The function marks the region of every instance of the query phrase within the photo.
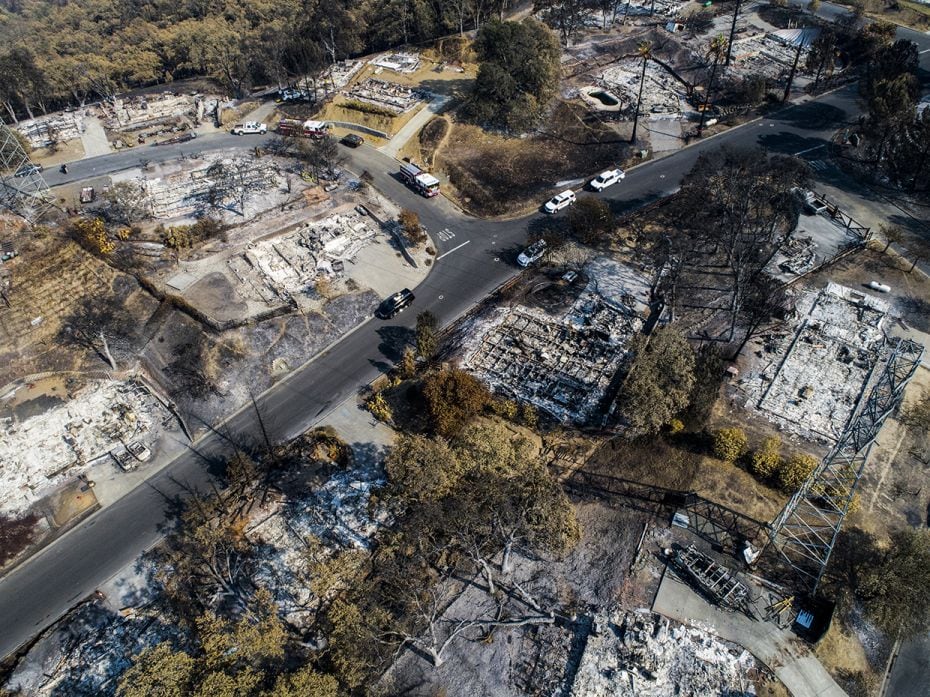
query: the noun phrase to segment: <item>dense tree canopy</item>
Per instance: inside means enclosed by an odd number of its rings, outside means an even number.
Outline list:
[[[110,96],[118,90],[199,75],[215,77],[231,94],[240,96],[252,85],[289,81],[349,56],[402,44],[421,42],[465,28],[477,28],[486,18],[502,12],[509,1],[453,0],[227,0],[136,1],[122,0],[7,0],[0,4],[0,98],[8,119]]]
[[[520,22],[489,22],[479,32],[474,47],[481,64],[467,112],[476,122],[495,126],[518,132],[525,131],[533,125],[556,89],[559,75],[560,47],[557,39],[543,24],[531,19]]]

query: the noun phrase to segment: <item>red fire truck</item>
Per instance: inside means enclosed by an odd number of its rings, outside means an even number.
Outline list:
[[[327,134],[330,126],[327,122],[311,120],[302,121],[294,119],[282,119],[278,124],[277,131],[280,135],[316,138],[321,138]]]
[[[401,179],[410,186],[426,197],[431,197],[435,196],[439,193],[440,185],[440,181],[435,177],[412,163],[401,163],[399,172]]]

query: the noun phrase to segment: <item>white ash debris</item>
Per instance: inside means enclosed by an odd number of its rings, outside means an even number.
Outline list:
[[[356,469],[336,474],[318,490],[298,501],[290,502],[285,513],[290,527],[305,538],[312,536],[321,540],[325,545],[340,548],[354,547],[368,550],[374,535],[386,520],[386,513],[382,511],[369,511],[369,505],[372,491],[384,485],[385,481],[381,472],[370,469]]]
[[[69,401],[22,421],[7,418],[0,423],[0,512],[11,513],[21,512],[44,495],[86,470],[88,466],[101,458],[107,457],[113,449],[137,440],[152,442],[168,413],[143,385],[132,381],[103,380],[89,383],[75,393]]]
[[[420,57],[418,53],[400,52],[381,54],[369,61],[371,65],[401,73],[412,73],[418,71],[420,64]]]
[[[299,302],[307,296],[317,278],[342,276],[346,263],[354,263],[359,252],[374,241],[378,233],[370,218],[357,212],[350,212],[330,216],[321,220],[303,224],[291,233],[251,244],[243,254],[232,257],[227,261],[229,268],[242,284],[244,294],[270,303],[275,296],[286,301],[293,298]]]
[[[884,321],[890,310],[890,303],[830,281],[821,291],[804,293],[797,303],[798,322],[795,331],[763,338],[764,350],[758,362],[736,385],[747,394],[746,407],[758,409],[774,422],[801,436],[827,443],[834,441],[842,430],[866,386],[871,371],[889,349],[885,340]]]
[[[98,602],[88,602],[70,614],[56,627],[36,643],[16,666],[3,688],[14,694],[29,695],[33,697],[52,697],[56,695],[115,695],[119,676],[130,667],[132,656],[163,641],[177,638],[178,626],[163,624],[154,613],[127,611],[121,614],[114,613]]]
[[[324,554],[334,554],[346,549],[368,550],[376,531],[388,521],[385,511],[372,511],[370,506],[371,492],[384,484],[383,473],[368,468],[336,473],[319,489],[298,500],[286,501],[274,512],[247,530],[248,538],[260,544],[262,562],[255,580],[272,591],[285,619],[296,626],[309,626],[314,621],[318,600],[310,589],[311,563],[320,543]]]
[[[402,114],[411,109],[419,102],[429,96],[420,89],[386,81],[375,78],[368,78],[344,91],[347,98],[374,105],[391,111],[396,114]]]
[[[756,694],[751,675],[757,670],[755,659],[742,648],[723,641],[704,629],[681,625],[646,611],[628,612],[615,608],[599,612],[594,619],[594,630],[588,638],[570,693],[571,697],[611,696],[616,697],[663,697],[723,695],[730,697],[749,697]]]
[[[464,365],[488,382],[491,387],[531,403],[563,421],[587,422],[594,417],[613,377],[626,357],[628,341],[641,330],[649,311],[649,286],[643,277],[624,265],[609,259],[598,259],[588,266],[589,285],[563,316],[553,316],[538,309],[522,306],[497,309],[493,320],[485,331],[477,333],[466,350]]]
[[[85,123],[86,114],[84,110],[55,113],[49,115],[21,121],[15,125],[15,130],[22,134],[32,148],[36,149],[49,147],[55,144],[79,138],[86,128]]]
[[[179,171],[167,172],[161,176],[141,179],[150,213],[155,218],[166,219],[199,214],[210,208],[216,209],[230,199],[235,205],[237,198],[254,198],[254,194],[269,191],[284,184],[276,162],[272,160],[234,156],[195,160],[195,166],[180,166]],[[260,209],[276,203],[268,200]],[[252,211],[239,211],[244,214]]]
[[[206,108],[222,101],[218,95],[178,94],[168,92],[158,95],[148,95],[132,97],[115,97],[111,100],[101,101],[98,106],[107,128],[117,131],[130,131],[167,121],[188,117],[198,122],[202,119]]]
[[[645,86],[642,96],[642,112],[677,116],[689,111],[685,86],[662,67],[653,61],[648,61],[646,65]],[[632,112],[637,101],[642,70],[642,61],[634,57],[624,59],[606,68],[599,78],[599,82],[620,98],[623,109]]]

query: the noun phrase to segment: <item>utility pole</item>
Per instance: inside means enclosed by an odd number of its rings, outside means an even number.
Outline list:
[[[785,102],[789,99],[791,89],[802,50],[804,44],[803,40],[799,39],[798,45],[792,66],[789,75],[782,101]]]
[[[736,24],[743,0],[736,0],[733,14],[729,36],[725,61],[725,66],[729,67],[731,60],[731,55]]]

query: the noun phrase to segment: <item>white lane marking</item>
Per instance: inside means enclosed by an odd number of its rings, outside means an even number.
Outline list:
[[[795,153],[794,154],[795,157],[802,155],[806,153],[811,152],[820,148],[824,147],[825,144],[821,144]]]
[[[919,55],[921,55],[925,53],[930,52],[930,49],[926,49],[922,51],[919,51]]]
[[[442,254],[437,257],[437,261],[469,244],[470,240],[464,242],[456,247]]]

